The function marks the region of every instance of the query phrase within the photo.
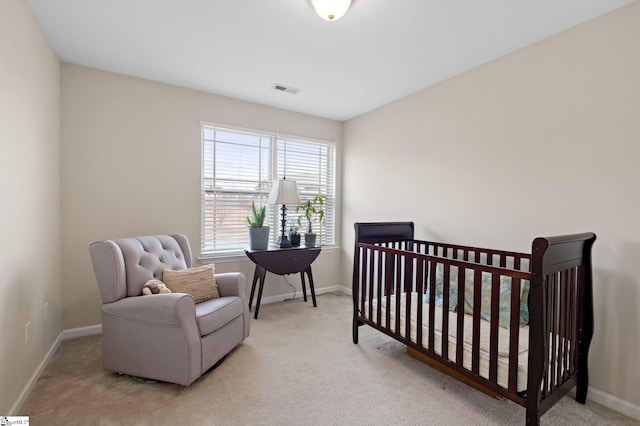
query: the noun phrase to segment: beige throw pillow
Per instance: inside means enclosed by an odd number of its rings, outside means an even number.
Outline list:
[[[205,266],[196,267],[183,270],[170,270],[165,268],[163,271],[163,278],[162,280],[173,293],[186,293],[192,295],[196,303],[220,297],[217,285],[215,281],[213,265],[203,265]]]

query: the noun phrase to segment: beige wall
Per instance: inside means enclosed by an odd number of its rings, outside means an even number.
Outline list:
[[[596,329],[590,357],[591,386],[640,407],[638,354],[640,350],[640,198],[639,194],[640,164],[640,1],[631,5],[359,117],[345,123],[343,138],[343,245],[345,249],[344,266],[351,260],[354,221],[415,220],[417,237],[457,243],[528,251],[533,237],[593,230],[598,236],[594,251]],[[349,268],[344,267],[344,280],[349,280]]]
[[[59,62],[23,0],[2,0],[0,5],[0,233],[2,240],[0,247],[0,269],[3,275],[0,284],[0,415],[7,415],[32,375],[60,333],[61,321],[60,264],[60,124]],[[30,320],[31,340],[25,345],[25,324]],[[48,318],[45,322],[43,305],[47,301],[49,308]]]
[[[62,225],[63,329],[100,324],[100,302],[88,252],[88,245],[95,240],[148,234],[185,233],[189,239],[195,256],[200,256],[200,195],[201,151],[200,120],[335,141],[340,152],[341,123],[218,96],[64,63],[62,68]],[[321,254],[313,273],[317,288],[340,284],[339,252]],[[243,271],[251,280],[254,265],[248,261],[216,264],[216,272]],[[263,297],[290,292],[290,287],[279,277],[269,275]],[[290,282],[299,283],[298,277],[291,277]]]

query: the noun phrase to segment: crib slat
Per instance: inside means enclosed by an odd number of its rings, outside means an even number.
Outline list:
[[[428,348],[430,352],[433,352],[434,344],[434,331],[435,327],[431,326],[435,323],[435,309],[436,301],[435,303],[436,291],[435,286],[436,280],[436,261],[430,261],[430,266],[429,293],[429,305],[428,326]]]
[[[573,334],[572,330],[573,324],[573,288],[574,284],[573,279],[573,267],[568,271],[567,286],[566,317],[565,332],[566,339],[565,340],[565,358],[566,356],[565,365],[565,379],[570,377],[573,372],[571,358],[572,360],[572,353],[571,349],[573,345]]]
[[[571,306],[571,311],[570,332],[571,338],[570,343],[570,352],[569,361],[570,365],[569,369],[572,376],[577,368],[577,361],[578,323],[578,314],[579,309],[577,305],[578,303],[578,298],[577,289],[579,284],[577,272],[579,268],[572,268],[570,272],[571,280],[570,294]]]
[[[566,315],[567,309],[566,307],[567,301],[568,270],[561,271],[560,284],[560,291],[559,316],[559,330],[558,328],[559,335],[558,358],[557,375],[558,385],[562,383],[564,379],[564,370],[566,355]]]
[[[508,388],[510,392],[516,393],[517,389],[517,376],[518,366],[519,344],[519,337],[520,323],[519,325],[520,307],[521,280],[512,278],[511,283],[510,314],[509,341],[509,373]],[[518,260],[514,260],[514,264],[519,261]]]
[[[571,272],[572,272],[571,298],[572,304],[571,310],[572,314],[571,323],[571,345],[570,352],[571,350],[570,363],[570,371],[572,375],[575,372],[577,367],[577,356],[578,352],[576,343],[578,339],[578,318],[576,306],[578,302],[577,285],[577,272],[576,268],[572,268]]]
[[[567,270],[560,272],[559,282],[558,307],[558,340],[557,363],[557,368],[556,375],[558,388],[563,382],[564,368],[565,354],[564,350],[565,344],[565,334],[566,298],[566,278]]]
[[[458,296],[456,340],[456,364],[461,367],[463,367],[464,350],[464,316],[465,314],[464,303],[466,268],[460,267],[458,270]],[[465,252],[465,256],[467,256],[468,252]]]
[[[385,319],[385,329],[391,330],[390,318],[391,312],[391,296],[393,292],[393,284],[394,270],[395,254],[387,252],[385,265],[385,289],[386,301],[385,308],[386,306]]]
[[[366,288],[365,294],[368,300],[368,312],[367,316],[369,319],[373,319],[373,303],[374,295],[373,288],[375,276],[374,274],[375,258],[377,251],[367,249],[367,256],[368,268],[363,268],[363,275],[366,270],[369,270],[368,276],[368,280],[363,284]]]
[[[546,292],[546,314],[547,332],[545,336],[546,350],[543,356],[546,358],[546,368],[544,372],[544,386],[541,394],[545,397],[550,393],[550,383],[551,379],[550,374],[551,359],[550,354],[552,342],[553,314],[553,287],[554,275],[547,275],[545,284]]]
[[[443,283],[443,304],[441,312],[442,314],[441,339],[441,354],[443,358],[448,359],[448,338],[449,332],[448,322],[449,316],[448,316],[450,301],[449,302],[450,272],[450,264],[446,262],[444,266]]]
[[[493,383],[497,383],[498,346],[499,307],[500,283],[500,275],[495,273],[492,274],[491,295],[491,306],[490,329],[490,333],[489,380]]]
[[[569,269],[567,297],[568,300],[567,305],[567,346],[566,350],[567,354],[566,367],[566,374],[567,378],[573,374],[572,363],[572,351],[574,335],[573,336],[574,306],[574,268]]]
[[[360,265],[361,277],[360,287],[361,301],[360,312],[365,316],[365,306],[367,298],[367,291],[369,286],[367,286],[366,274],[367,268],[367,256],[370,250],[366,248],[360,248],[361,252],[360,257],[361,255],[361,267]],[[371,319],[371,317],[368,318]]]
[[[415,258],[411,255],[406,255],[405,258],[405,264],[404,271],[405,269],[404,284],[404,291],[406,300],[405,305],[405,336],[407,339],[411,339],[411,325],[412,303],[411,297],[412,293],[413,281],[413,264]],[[397,296],[400,298],[400,295]],[[417,323],[418,325],[421,323]]]
[[[565,305],[565,320],[564,325],[565,329],[564,336],[565,334],[564,345],[564,356],[563,367],[564,369],[563,380],[568,379],[571,374],[571,350],[569,342],[571,341],[571,311],[573,308],[573,304],[571,298],[571,290],[573,287],[573,267],[568,271],[567,282],[567,302]]]
[[[554,272],[552,283],[552,300],[551,309],[552,313],[551,332],[551,361],[549,366],[551,377],[550,381],[551,387],[550,391],[553,391],[556,387],[556,370],[557,354],[558,332],[558,274]]]
[[[377,285],[376,290],[377,291],[376,296],[378,303],[377,302],[376,313],[377,323],[380,324],[381,322],[382,308],[383,286],[383,272],[385,263],[384,260],[386,257],[386,252],[382,251],[378,251],[377,261],[376,266]]]
[[[474,278],[474,285],[473,322],[472,330],[473,328],[472,343],[472,372],[479,376],[479,360],[480,338],[480,323],[481,301],[481,273],[480,269],[475,269]]]
[[[546,396],[550,393],[552,386],[550,371],[551,369],[551,356],[550,351],[552,350],[553,338],[553,297],[555,275],[549,275],[547,283],[547,333],[545,337],[547,342],[547,350],[545,354],[547,361],[547,366],[545,372],[545,384],[544,395]]]
[[[394,328],[396,334],[402,334],[400,325],[401,323],[401,296],[402,290],[401,286],[402,282],[401,278],[402,270],[402,261],[405,256],[398,255],[394,257],[395,263],[394,261],[395,278],[394,282],[395,306],[395,324]]]
[[[416,289],[418,301],[417,302],[417,315],[416,322],[417,326],[416,335],[416,344],[423,348],[422,335],[423,313],[423,301],[425,293],[425,282],[424,263],[424,259],[420,258],[417,264],[416,275],[418,280]]]

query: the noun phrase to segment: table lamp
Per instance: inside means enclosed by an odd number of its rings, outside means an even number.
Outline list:
[[[282,204],[281,210],[282,214],[281,223],[282,230],[281,235],[278,240],[278,244],[280,248],[287,248],[292,246],[285,233],[286,223],[286,204],[293,205],[300,205],[296,182],[285,178],[274,180],[267,202],[267,204],[276,205]]]

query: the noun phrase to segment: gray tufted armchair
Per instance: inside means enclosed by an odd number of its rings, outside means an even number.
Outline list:
[[[192,296],[184,293],[159,294],[151,296],[140,296],[144,284],[150,279],[162,279],[163,268],[180,270],[192,267],[192,255],[187,238],[182,235],[160,235],[93,242],[89,248],[94,270],[102,301],[103,366],[105,370],[184,385],[188,386],[219,361],[249,335],[249,315],[246,291],[246,277],[240,273],[215,274],[215,278],[221,297],[196,304]]]

